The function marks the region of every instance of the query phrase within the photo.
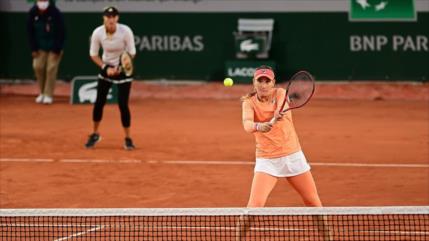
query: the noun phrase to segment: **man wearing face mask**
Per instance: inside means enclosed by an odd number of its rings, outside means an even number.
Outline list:
[[[32,8],[30,9],[27,22],[27,29],[29,38],[29,42],[32,53],[33,63],[33,67],[38,85],[39,83],[40,92],[36,99],[36,103],[51,104],[53,103],[53,99],[55,83],[57,76],[58,69],[62,56],[65,37],[65,31],[63,15],[55,5],[54,0],[37,0]]]

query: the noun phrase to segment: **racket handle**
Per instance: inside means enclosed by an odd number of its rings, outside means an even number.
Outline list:
[[[273,126],[277,121],[275,117],[273,117],[270,121],[270,122]]]

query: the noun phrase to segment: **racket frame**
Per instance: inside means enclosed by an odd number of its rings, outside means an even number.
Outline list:
[[[133,75],[134,70],[133,59],[131,55],[132,54],[130,54],[126,51],[124,51],[120,56],[120,62],[119,66],[120,72],[124,73],[125,75],[125,76],[129,77]],[[130,60],[131,69],[131,73],[129,74],[125,73],[127,72],[125,67],[123,65],[122,60],[124,55],[128,56],[128,57]]]
[[[295,109],[302,107],[308,103],[312,97],[315,91],[315,79],[308,71],[302,70],[294,74],[288,82],[286,89],[285,97],[281,106],[281,108],[279,108],[280,112],[286,112],[290,110]],[[311,92],[310,95],[305,102],[298,106],[293,107],[289,107],[285,110],[283,110],[283,109],[285,105],[288,101],[289,87],[291,86],[292,82],[295,79],[293,78],[299,75],[299,74],[303,74],[303,73],[311,77],[313,87]],[[270,121],[271,124],[275,124],[277,121],[275,117],[273,117]]]

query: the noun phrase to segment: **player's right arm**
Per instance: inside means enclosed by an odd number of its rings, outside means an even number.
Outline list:
[[[252,133],[256,131],[254,120],[254,113],[252,108],[250,105],[249,101],[246,101],[246,100],[242,102],[242,123],[245,131],[249,133]]]
[[[251,133],[258,131],[261,132],[267,132],[271,130],[272,126],[272,124],[268,122],[255,122],[254,119],[254,112],[249,102],[249,101],[243,101],[242,104],[242,123],[244,128],[246,132]]]
[[[90,50],[89,52],[91,59],[99,68],[104,69],[106,66],[103,62],[99,55],[100,45],[101,45],[100,34],[101,31],[104,31],[104,29],[99,27],[93,31],[93,33],[91,37]],[[108,66],[107,71],[106,71],[108,76],[113,76],[118,74],[119,73],[117,69],[112,66]]]
[[[100,57],[98,56],[90,56],[92,60],[95,64],[101,68],[105,67],[104,66],[104,65]]]
[[[90,45],[90,49],[89,54],[91,58],[91,59],[98,67],[103,68],[104,66],[104,64],[102,60],[99,55],[100,45],[101,42],[99,38],[99,28],[98,28],[94,30],[91,37]]]

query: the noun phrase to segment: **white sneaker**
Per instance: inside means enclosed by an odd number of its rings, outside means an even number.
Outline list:
[[[43,94],[39,94],[35,100],[36,103],[42,103],[44,98],[44,95]]]
[[[53,98],[49,96],[44,96],[43,100],[43,104],[52,104],[53,102]]]

